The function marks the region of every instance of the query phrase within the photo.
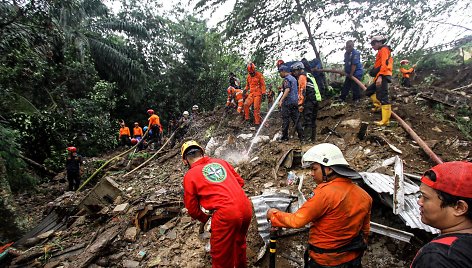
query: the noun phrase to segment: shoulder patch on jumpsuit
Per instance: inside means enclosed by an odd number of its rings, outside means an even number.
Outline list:
[[[226,171],[221,164],[217,163],[210,163],[206,165],[202,168],[202,173],[207,180],[211,182],[218,183],[222,182],[226,179],[227,175]]]

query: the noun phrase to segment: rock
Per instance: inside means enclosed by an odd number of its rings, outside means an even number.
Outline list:
[[[40,239],[43,239],[48,238],[56,231],[53,229],[36,236]]]
[[[239,139],[248,140],[252,138],[253,136],[253,134],[251,133],[247,134],[241,134],[236,137]]]
[[[127,191],[128,193],[132,191],[133,189],[133,187],[129,187],[126,189],[126,193]]]
[[[444,132],[438,127],[436,126],[433,128],[431,129],[436,132],[440,133]]]
[[[341,126],[346,126],[351,128],[356,129],[360,126],[361,122],[361,120],[359,119],[348,119],[350,120],[345,120],[340,123]]]
[[[104,267],[109,267],[109,263],[108,258],[104,257],[100,257],[95,263],[97,265]]]
[[[158,266],[161,262],[161,258],[162,257],[158,256],[152,259],[152,260],[148,262],[147,267],[154,267]]]
[[[137,254],[135,259],[138,261],[142,261],[146,255],[146,252],[144,251],[139,251]]]
[[[138,261],[130,260],[124,260],[123,263],[123,267],[128,268],[135,268],[139,267],[140,263]]]
[[[122,196],[120,195],[118,195],[115,199],[113,203],[115,205],[121,204],[122,200]]]
[[[80,226],[84,224],[85,224],[86,218],[86,216],[84,215],[79,217],[78,217],[74,223],[73,223],[71,227],[75,227]]]
[[[185,216],[181,218],[181,223],[185,224],[191,222],[192,220],[192,218],[187,216]]]
[[[168,238],[172,240],[176,239],[177,238],[177,234],[176,231],[172,230],[168,232],[167,237]]]
[[[273,186],[275,184],[273,182],[269,182],[264,184],[264,188],[268,188]]]
[[[119,252],[119,253],[111,255],[110,257],[109,255],[109,260],[114,261],[116,261],[122,258],[125,254],[125,252]]]
[[[129,228],[125,231],[124,238],[125,240],[129,242],[134,242],[136,241],[136,237],[138,233],[138,229],[134,226]]]
[[[129,206],[129,203],[124,203],[119,205],[118,205],[114,208],[113,212],[117,213],[121,213],[122,211],[124,214],[127,210]]]

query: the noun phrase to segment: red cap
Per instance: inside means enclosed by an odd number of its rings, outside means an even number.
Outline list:
[[[70,146],[72,147],[67,147],[67,151],[72,152],[76,152],[77,151],[76,147]]]
[[[472,198],[472,163],[463,161],[456,161],[452,162],[448,162],[440,164],[435,166],[425,173],[421,179],[421,182],[427,185],[432,188],[455,196],[467,198]],[[427,177],[424,176],[430,172],[434,172],[436,176],[436,180],[434,181]]]

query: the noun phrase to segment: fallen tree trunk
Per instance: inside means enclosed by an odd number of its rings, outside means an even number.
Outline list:
[[[20,154],[19,156],[26,162],[32,166],[35,167],[40,170],[48,174],[49,175],[54,176],[57,174],[44,166]]]

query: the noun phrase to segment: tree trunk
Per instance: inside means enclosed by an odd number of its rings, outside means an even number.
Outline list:
[[[302,20],[308,35],[309,41],[314,51],[317,58],[322,64],[323,65],[320,55],[320,54],[317,48],[314,37],[313,37],[310,26],[307,21],[304,15],[302,7],[300,3],[300,0],[295,0],[297,11]],[[326,78],[327,77],[323,76],[323,82],[325,85],[326,90],[327,88],[327,83]]]

